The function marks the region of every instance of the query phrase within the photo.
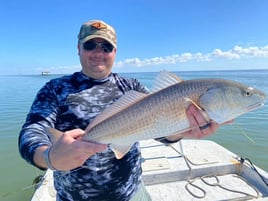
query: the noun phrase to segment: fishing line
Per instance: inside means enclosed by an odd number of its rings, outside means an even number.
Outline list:
[[[239,124],[234,125],[236,124],[231,124],[234,128],[238,128],[245,137],[250,141],[255,144],[256,142],[245,132]]]
[[[34,194],[36,189],[37,189],[42,185],[46,185],[48,181],[46,179],[46,172],[47,172],[46,170],[42,176],[42,174],[35,177],[32,183],[32,185],[30,185],[16,189],[11,192],[7,192],[0,195],[0,198],[6,198],[19,193],[24,191],[32,189]],[[77,171],[84,168],[88,169],[87,166],[82,166],[73,170],[73,171]],[[67,174],[71,171],[63,171],[62,170],[63,174]],[[53,178],[53,175],[51,179],[56,179],[63,175],[59,175],[58,177],[54,178]],[[54,189],[54,186],[53,187]]]
[[[41,184],[43,180],[43,176],[45,175],[38,175],[37,171],[35,171],[38,176],[37,175],[33,181],[33,183],[34,184],[23,187],[20,187],[16,189],[15,189],[11,192],[7,192],[0,195],[0,198],[6,198],[19,193],[27,190],[33,190],[33,193],[36,189],[37,185],[38,184],[34,182],[39,182],[37,183]]]

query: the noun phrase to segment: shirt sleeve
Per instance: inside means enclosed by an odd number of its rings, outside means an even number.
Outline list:
[[[150,93],[149,89],[138,81],[139,80],[133,79],[134,86],[133,87],[134,89],[140,92],[148,94]]]
[[[21,131],[20,131],[18,144],[20,153],[22,157],[29,163],[41,169],[34,163],[33,158],[35,152],[38,147],[45,145],[50,145],[51,143],[48,136],[47,131],[47,127],[54,127],[56,120],[57,113],[58,107],[57,97],[52,85],[49,81],[37,94],[35,99],[32,105],[29,113],[27,116],[26,121],[22,127]]]
[[[165,137],[160,137],[162,138],[155,138],[155,140],[165,144],[170,144],[175,143],[181,140],[183,138],[180,138],[176,140],[173,141],[169,140]]]
[[[130,90],[135,90],[139,92],[146,93],[148,94],[150,92],[149,89],[139,82],[137,79],[133,78],[124,78],[118,75],[119,74],[114,74],[114,76],[118,86],[122,91],[124,93]]]

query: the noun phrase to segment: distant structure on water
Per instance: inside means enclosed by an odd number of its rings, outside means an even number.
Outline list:
[[[43,76],[49,75],[52,74],[48,71],[44,71],[40,74]]]

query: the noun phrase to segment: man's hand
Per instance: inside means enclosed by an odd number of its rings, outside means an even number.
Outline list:
[[[79,140],[84,133],[84,131],[80,129],[75,129],[73,130],[64,132],[63,134],[52,146],[49,153],[49,157],[51,164],[55,169],[59,170],[66,171],[82,166],[88,158],[97,153],[103,151],[107,148],[107,145],[83,141]],[[40,147],[36,153],[34,157],[35,163],[41,167],[47,168],[44,162],[43,151],[47,148]]]

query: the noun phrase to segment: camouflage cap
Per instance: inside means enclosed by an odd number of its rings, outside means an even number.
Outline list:
[[[79,42],[82,43],[94,38],[101,38],[109,42],[116,48],[117,46],[117,41],[115,29],[111,26],[104,22],[100,20],[91,20],[86,22],[81,26],[80,31],[78,37]]]

